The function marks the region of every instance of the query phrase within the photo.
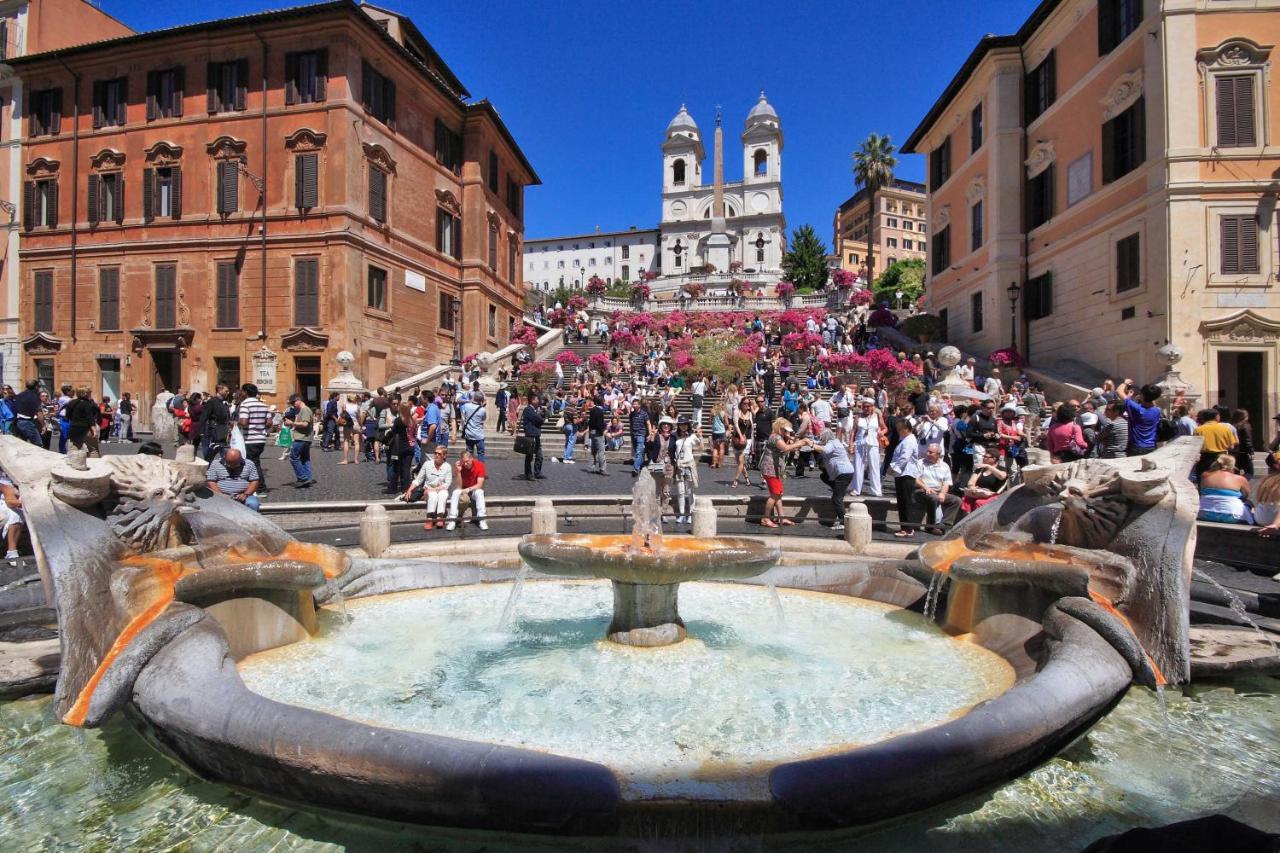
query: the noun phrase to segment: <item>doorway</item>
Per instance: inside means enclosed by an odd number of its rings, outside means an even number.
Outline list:
[[[176,394],[180,388],[181,378],[181,363],[180,356],[176,351],[150,350],[153,367],[152,399],[162,392],[166,390]]]
[[[1265,436],[1269,425],[1264,421],[1264,402],[1265,384],[1264,353],[1257,351],[1219,351],[1218,356],[1218,375],[1219,387],[1217,403],[1235,409],[1243,409],[1247,411],[1256,436]]]
[[[98,368],[101,379],[101,386],[99,390],[99,400],[109,399],[117,402],[120,398],[120,360],[116,358],[98,358]]]
[[[295,368],[297,393],[301,395],[308,406],[314,410],[319,405],[321,388],[321,376],[320,372],[321,362],[320,357],[295,357]]]

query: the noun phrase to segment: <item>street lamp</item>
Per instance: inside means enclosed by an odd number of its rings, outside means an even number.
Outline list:
[[[1007,292],[1010,303],[1011,317],[1011,349],[1017,349],[1017,305],[1021,289],[1016,281],[1007,288]]]
[[[454,357],[451,362],[452,365],[459,366],[462,364],[462,330],[460,324],[460,316],[462,304],[460,299],[453,297],[450,303],[450,307],[452,314],[455,340],[454,351]]]

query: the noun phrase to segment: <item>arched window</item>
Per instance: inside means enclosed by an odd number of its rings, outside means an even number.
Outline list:
[[[672,180],[674,185],[683,185],[685,182],[685,161],[682,159],[678,159],[672,163]]]
[[[753,159],[754,163],[754,174],[757,176],[765,176],[768,171],[768,157],[767,152],[763,149],[757,149],[754,153]]]

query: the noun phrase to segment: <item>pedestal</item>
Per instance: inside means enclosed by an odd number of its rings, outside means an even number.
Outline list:
[[[622,644],[643,647],[653,647],[669,645],[682,641],[688,635],[678,612],[678,584],[633,584],[613,581],[614,609],[607,636],[611,641]]]
[[[844,520],[845,530],[844,534],[846,542],[858,553],[865,553],[872,539],[872,519],[865,504],[859,502],[849,505]]]

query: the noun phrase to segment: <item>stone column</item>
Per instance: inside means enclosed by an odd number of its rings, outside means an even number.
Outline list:
[[[848,506],[844,520],[845,529],[844,534],[846,542],[858,553],[865,553],[872,539],[872,520],[865,504],[861,502],[855,502]]]
[[[692,522],[691,535],[697,538],[711,538],[717,536],[717,515],[711,498],[706,496],[695,497],[692,515]]]
[[[536,535],[546,535],[555,534],[557,530],[557,521],[555,511],[549,498],[538,498],[534,500],[534,505],[531,515],[531,534]]]
[[[384,506],[380,504],[370,504],[363,513],[360,520],[359,535],[359,542],[362,549],[370,557],[376,558],[382,556],[389,547],[391,534],[389,516]]]

